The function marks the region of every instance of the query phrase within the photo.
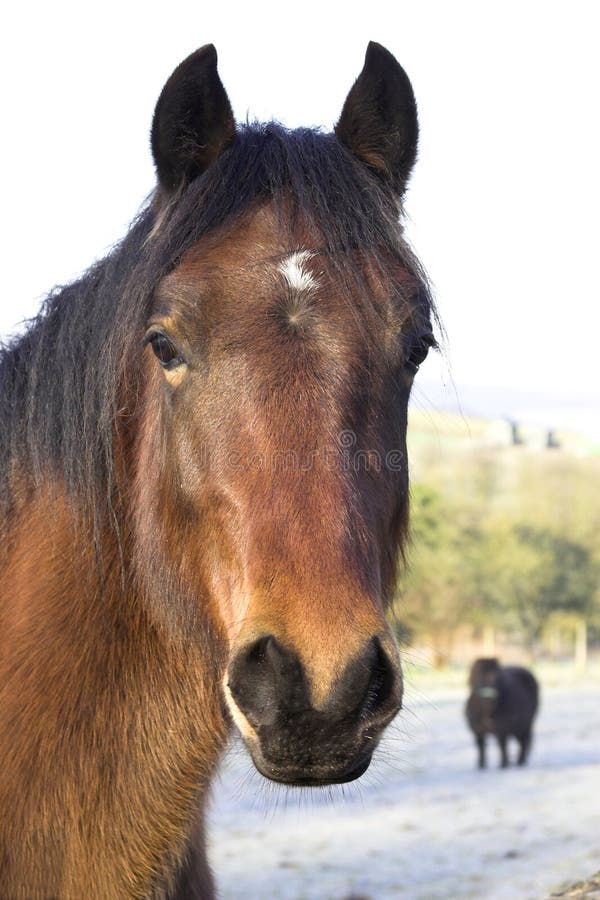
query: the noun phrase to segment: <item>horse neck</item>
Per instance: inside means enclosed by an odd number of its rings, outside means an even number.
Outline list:
[[[92,528],[74,516],[65,495],[56,490],[31,495],[10,513],[10,541],[3,548],[3,600],[0,606],[0,711],[2,715],[0,809],[22,795],[23,808],[35,810],[36,839],[45,854],[48,867],[69,896],[123,896],[133,890],[123,873],[138,872],[145,878],[169,865],[169,854],[183,852],[183,842],[224,747],[227,731],[211,656],[189,641],[175,640],[155,625],[127,579],[123,590],[120,551],[109,529],[102,533],[98,557],[92,541]],[[61,824],[60,834],[44,828],[37,812],[38,799],[48,793],[48,783]],[[6,836],[0,820],[0,844],[7,840],[18,854],[21,844],[12,833]],[[148,895],[150,885],[145,880],[135,885],[135,896]],[[102,841],[105,834],[114,835],[114,845]],[[111,854],[117,846],[122,854],[116,862]],[[43,884],[53,883],[49,873]],[[71,850],[81,845],[80,855]]]

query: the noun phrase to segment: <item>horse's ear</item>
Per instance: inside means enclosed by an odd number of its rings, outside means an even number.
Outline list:
[[[416,158],[418,138],[418,124],[416,104],[412,87],[407,75],[391,53],[378,43],[370,42],[367,49],[364,66],[345,102],[335,133],[339,140],[370,168],[390,182],[397,195],[403,193]]]
[[[217,54],[214,46],[210,44],[202,47],[183,61],[174,71],[163,88],[154,113],[151,135],[152,150],[160,185],[170,193],[174,191],[183,183],[190,181],[208,168],[219,156],[235,136],[235,123],[230,103],[217,71]]]

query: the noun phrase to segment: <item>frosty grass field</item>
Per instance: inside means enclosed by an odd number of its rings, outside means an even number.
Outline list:
[[[269,784],[257,774],[238,743],[231,748],[214,789],[214,801],[210,817],[210,852],[222,900],[345,900],[350,897],[362,900],[462,900],[541,900],[560,884],[586,877],[600,867],[600,677],[576,681],[555,669],[542,676],[542,704],[529,768],[498,771],[496,746],[490,747],[488,771],[475,771],[475,747],[463,719],[464,675],[448,681],[407,669],[405,707],[363,780],[343,788],[292,790]]]

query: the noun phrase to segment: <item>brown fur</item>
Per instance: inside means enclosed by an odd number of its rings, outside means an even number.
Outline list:
[[[1,897],[17,900],[94,897],[101,898],[163,896],[172,868],[182,854],[197,804],[203,805],[207,785],[227,733],[221,701],[198,648],[193,643],[176,643],[151,622],[133,591],[123,596],[113,576],[100,599],[93,577],[94,565],[85,549],[91,545],[60,494],[51,493],[29,500],[18,512],[11,551],[3,569],[3,591],[19,602],[2,606],[0,624],[2,638],[0,707],[2,711],[2,767],[0,774]]]

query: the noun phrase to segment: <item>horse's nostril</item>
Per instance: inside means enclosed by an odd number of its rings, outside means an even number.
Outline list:
[[[394,691],[395,677],[393,667],[377,636],[371,641],[375,651],[373,660],[371,664],[371,675],[366,694],[362,706],[362,714],[364,718],[370,718],[388,705]]]
[[[354,657],[346,667],[342,675],[338,680],[327,704],[327,708],[336,718],[355,722],[373,719],[383,711],[389,714],[398,704],[393,702],[397,686],[397,678],[392,662],[383,648],[379,638],[375,636],[364,645],[362,652]]]
[[[247,668],[260,667],[266,664],[267,660],[268,647],[274,642],[271,636],[266,636],[256,641],[246,652],[246,664]]]
[[[301,663],[295,654],[281,646],[274,636],[267,635],[258,639],[239,653],[231,665],[228,680],[228,687],[239,708],[254,727],[272,724],[280,710],[308,705],[305,679]]]

